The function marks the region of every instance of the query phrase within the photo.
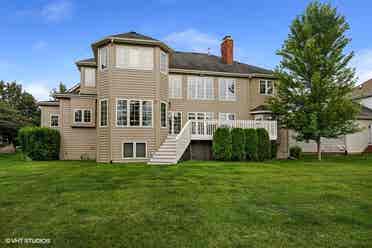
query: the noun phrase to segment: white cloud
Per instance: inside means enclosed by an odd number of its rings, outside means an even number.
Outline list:
[[[42,80],[38,81],[37,81],[27,84],[22,84],[25,91],[26,91],[31,94],[38,100],[48,100],[50,91],[51,90],[46,82]]]
[[[362,83],[372,78],[372,49],[365,49],[358,52],[356,52],[356,54],[354,58],[351,63],[356,69],[356,74],[358,77],[358,84]]]
[[[55,1],[48,4],[42,7],[41,11],[41,15],[46,18],[47,21],[56,22],[60,21],[70,16],[72,12],[72,3],[66,0],[58,0],[60,1]]]
[[[48,44],[44,41],[39,41],[35,42],[32,46],[33,51],[34,50],[38,50],[46,48]]]
[[[169,43],[172,48],[183,50],[189,50],[199,52],[204,52],[204,53],[208,52],[209,47],[212,54],[217,54],[219,50],[220,41],[214,36],[210,34],[204,33],[194,29],[189,29],[179,32],[175,32],[168,35],[164,38],[165,42]]]

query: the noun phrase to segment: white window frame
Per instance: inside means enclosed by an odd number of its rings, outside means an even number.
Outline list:
[[[168,54],[166,52],[162,51],[160,51],[159,66],[160,72],[164,74],[168,74],[169,61]],[[165,61],[162,61],[162,58],[165,58]]]
[[[195,115],[195,119],[191,119],[194,120],[198,121],[197,117],[199,113],[200,114],[203,114],[204,118],[203,116],[203,120],[214,120],[214,112],[188,112],[187,119],[188,120],[190,120],[190,116],[191,114]],[[209,114],[211,117],[212,118],[207,118],[208,116]],[[202,121],[201,119],[200,121]]]
[[[236,113],[232,112],[219,112],[219,116],[217,117],[219,117],[219,121],[234,121],[232,120],[227,119],[229,118],[222,119],[222,115],[223,116],[229,117],[227,116],[232,115],[234,116],[234,120],[238,120],[236,118]]]
[[[96,69],[91,67],[84,67],[83,69],[84,81],[84,85],[85,87],[94,88],[96,87]],[[95,81],[91,82],[88,82],[87,79],[87,72],[89,72],[89,70],[91,74],[93,70],[94,77],[93,75],[93,80]]]
[[[159,111],[160,115],[159,121],[160,119],[160,127],[164,129],[167,128],[168,128],[168,103],[164,101],[160,101],[160,107]],[[162,126],[161,119],[161,104],[164,103],[166,107],[165,110],[166,108],[165,113],[165,126]]]
[[[60,122],[59,118],[59,114],[50,114],[50,127],[53,128],[58,128],[60,126],[59,122]],[[52,126],[52,117],[57,117],[57,126]]]
[[[109,119],[109,100],[107,98],[103,98],[99,100],[99,109],[98,113],[99,117],[98,119],[99,123],[99,127],[105,128],[108,127]],[[106,101],[107,107],[106,111],[107,115],[106,120],[106,125],[101,125],[102,121],[101,123],[101,118],[102,118],[101,114],[102,102],[105,101]]]
[[[187,93],[188,99],[193,100],[215,100],[214,83],[214,78],[210,77],[191,76],[187,76]],[[208,96],[207,93],[207,83],[205,82],[209,81],[210,79],[212,83],[212,96]],[[202,84],[200,88],[204,91],[200,94],[199,90],[200,82]],[[191,91],[195,91],[195,97],[191,95]],[[191,90],[192,86],[196,86],[194,90]],[[190,83],[194,80],[194,84]]]
[[[92,122],[92,109],[84,108],[85,109],[80,108],[78,109],[74,109],[73,114],[73,123],[78,124],[91,124]],[[81,111],[82,113],[82,121],[80,122],[76,122],[75,118],[75,114],[77,111]],[[85,111],[89,111],[90,113],[90,120],[89,122],[85,122]]]
[[[141,99],[131,99],[118,97],[117,99],[116,97],[115,112],[115,126],[119,128],[153,128],[154,116],[154,111],[153,100]],[[139,108],[140,114],[140,125],[138,126],[134,126],[130,125],[130,101],[139,101],[140,103],[140,110]],[[127,101],[127,125],[118,125],[118,102],[119,100],[123,100]],[[152,117],[150,126],[144,126],[143,123],[143,102],[146,101],[151,103],[151,117]]]
[[[273,96],[274,94],[274,82],[273,80],[261,79],[260,78],[259,83],[258,92],[260,95]],[[261,82],[265,82],[265,93],[261,93]],[[272,93],[268,93],[268,82],[271,82],[272,88]]]
[[[224,101],[236,101],[237,89],[237,83],[236,79],[230,78],[219,78],[218,81],[219,82],[218,85],[219,89],[218,91],[219,96],[219,100]],[[233,82],[234,86],[234,94],[233,96],[229,96],[228,92],[229,92],[228,86],[230,82]],[[222,85],[224,82],[224,87],[222,87]],[[220,93],[224,92],[223,93],[223,94]]]
[[[169,85],[168,86],[168,98],[175,99],[182,99],[182,95],[183,87],[182,89],[183,81],[182,83],[183,78],[182,75],[169,75],[168,80]],[[179,84],[177,88],[176,85],[176,84]],[[180,91],[177,91],[178,90]]]
[[[105,47],[101,47],[98,49],[99,63],[98,68],[99,66],[99,70],[104,71],[108,69],[110,63],[109,62],[110,59],[109,54],[109,47],[107,46],[103,46]],[[106,51],[106,61],[105,61],[106,63],[105,68],[102,68],[102,50],[105,49]]]
[[[142,159],[147,159],[148,157],[148,148],[147,141],[137,140],[131,141],[133,140],[129,140],[127,141],[123,141],[121,144],[121,149],[122,159],[125,160]],[[126,143],[132,143],[133,145],[133,157],[124,157],[124,144]],[[136,154],[136,144],[139,143],[144,143],[145,145],[145,157],[137,157]]]
[[[117,68],[124,69],[143,70],[147,70],[151,71],[154,67],[154,48],[152,47],[139,46],[127,45],[116,45],[115,66]],[[119,50],[124,50],[124,55],[129,56],[126,58],[125,56],[122,58],[119,57],[121,51]],[[120,59],[125,60],[121,61]]]

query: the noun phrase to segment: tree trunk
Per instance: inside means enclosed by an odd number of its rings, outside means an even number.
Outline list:
[[[319,137],[316,142],[317,144],[317,150],[318,160],[321,161],[321,140]]]

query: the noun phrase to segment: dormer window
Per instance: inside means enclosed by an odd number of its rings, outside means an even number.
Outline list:
[[[99,50],[99,66],[100,70],[103,70],[107,68],[108,66],[109,57],[108,56],[108,48],[106,47],[101,47]]]

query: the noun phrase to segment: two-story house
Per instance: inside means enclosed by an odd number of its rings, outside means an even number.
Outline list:
[[[81,74],[80,82],[66,93],[56,95],[57,101],[40,102],[42,113],[42,126],[59,128],[61,135],[61,159],[95,159],[99,162],[118,162],[149,161],[153,163],[175,163],[183,156],[208,158],[212,136],[215,129],[221,125],[245,127],[266,127],[272,140],[277,138],[276,122],[271,120],[270,112],[265,107],[265,102],[274,92],[274,79],[272,71],[234,61],[233,56],[233,39],[229,36],[224,37],[221,43],[221,57],[205,53],[183,52],[175,51],[163,42],[135,32],[129,32],[124,34],[112,35],[92,43],[93,57],[75,62]]]

